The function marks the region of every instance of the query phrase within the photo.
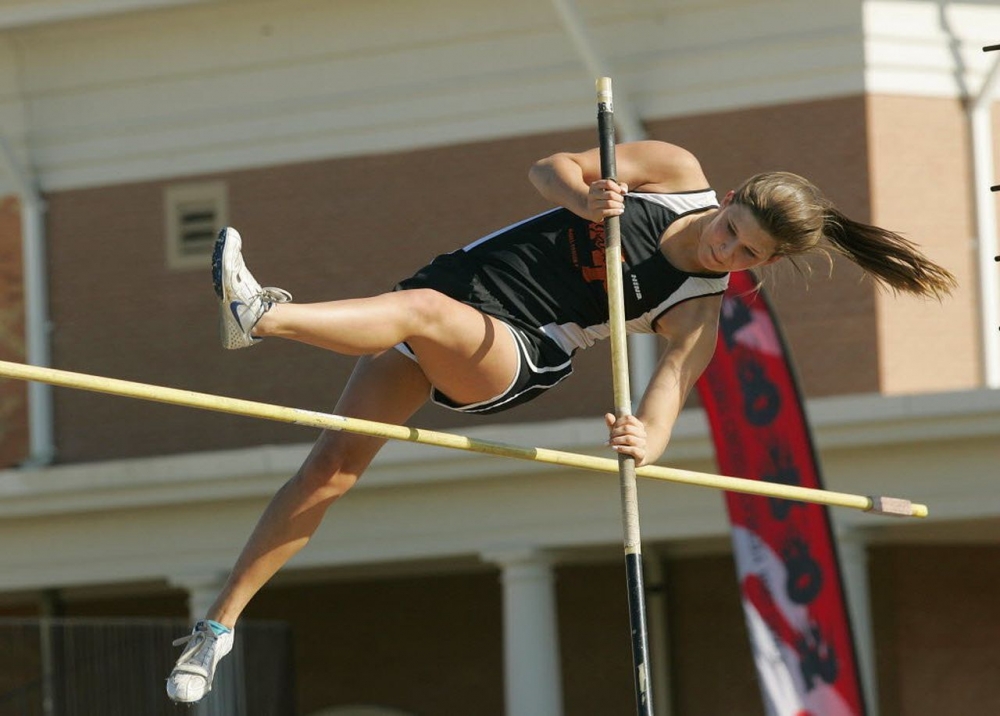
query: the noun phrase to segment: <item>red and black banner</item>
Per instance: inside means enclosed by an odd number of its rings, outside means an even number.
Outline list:
[[[826,506],[727,492],[726,496],[742,602],[768,716],[862,716],[866,713],[834,539]],[[719,341],[713,361],[697,385],[711,427],[721,474],[822,489],[820,473],[799,391],[781,335],[768,305],[750,272],[732,273],[721,311]]]

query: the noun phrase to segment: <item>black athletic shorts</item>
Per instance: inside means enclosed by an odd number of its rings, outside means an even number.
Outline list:
[[[467,413],[488,414],[499,412],[529,401],[560,382],[572,373],[571,356],[539,329],[525,321],[495,298],[482,283],[476,272],[476,264],[462,250],[439,256],[411,277],[397,284],[393,290],[424,288],[433,289],[500,320],[510,331],[518,348],[518,368],[514,379],[504,392],[486,401],[463,405],[452,400],[435,388],[431,396],[432,401],[444,407]],[[416,356],[407,344],[403,343],[396,346],[397,350],[415,360]]]

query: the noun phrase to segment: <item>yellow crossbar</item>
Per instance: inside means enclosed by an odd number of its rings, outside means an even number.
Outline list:
[[[596,457],[545,448],[529,448],[470,438],[454,434],[346,417],[314,411],[74,372],[0,360],[0,377],[4,377],[200,409],[389,439],[590,470],[619,474],[618,459]],[[690,471],[660,466],[643,466],[635,471],[639,477],[756,495],[853,509],[895,516],[927,517],[928,507],[900,498],[860,495]]]

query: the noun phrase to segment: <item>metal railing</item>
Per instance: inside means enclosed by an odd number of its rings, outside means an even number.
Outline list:
[[[175,716],[180,713],[190,716],[296,716],[290,630],[283,624],[264,622],[241,623],[232,653],[220,663],[212,693],[194,707],[175,705],[165,694],[165,680],[180,650],[170,642],[190,631],[189,623],[179,620],[158,619],[0,619],[0,716]]]

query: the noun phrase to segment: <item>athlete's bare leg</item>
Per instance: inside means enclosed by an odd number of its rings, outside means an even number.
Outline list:
[[[232,628],[249,601],[270,578],[295,554],[306,545],[332,503],[353,486],[385,441],[381,439],[327,430],[319,437],[310,454],[295,476],[278,491],[263,514],[238,559],[224,587],[206,617]],[[417,364],[397,351],[390,350],[378,355],[361,358],[336,408],[336,414],[398,424],[406,421],[427,399],[430,385]]]
[[[513,380],[518,364],[517,349],[514,338],[500,321],[431,289],[413,289],[366,298],[308,304],[281,303],[275,305],[260,318],[252,333],[258,337],[281,337],[313,345],[347,355],[364,355],[384,350],[405,341],[418,357],[421,368],[432,384],[457,403],[477,403],[501,394]]]
[[[432,384],[457,403],[481,402],[502,393],[512,382],[518,366],[516,341],[500,321],[430,289],[416,289],[360,299],[311,304],[278,303],[262,316],[252,332],[259,337],[283,337],[346,354],[363,355],[336,408],[336,414],[396,424],[404,423],[427,399]],[[323,433],[297,474],[278,491],[264,512],[207,618],[232,627],[251,598],[289,559],[307,544],[331,504],[354,485],[385,440],[332,431]],[[419,359],[419,365],[391,347],[405,340]]]

